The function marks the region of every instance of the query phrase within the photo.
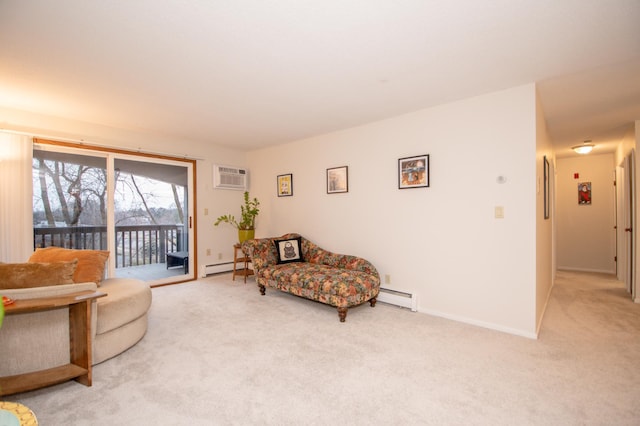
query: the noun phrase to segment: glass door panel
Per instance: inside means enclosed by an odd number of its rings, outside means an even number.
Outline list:
[[[34,248],[54,246],[77,249],[85,249],[108,250],[108,243],[106,230],[107,220],[107,183],[106,157],[82,155],[33,149],[33,202]]]
[[[115,274],[119,277],[141,277],[147,281],[158,282],[173,281],[193,276],[189,263],[190,244],[189,219],[190,215],[189,200],[189,166],[180,164],[168,164],[164,161],[154,162],[120,158],[115,158],[114,163],[115,177],[114,200],[115,249]]]

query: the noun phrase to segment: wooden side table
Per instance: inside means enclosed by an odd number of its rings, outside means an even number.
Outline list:
[[[246,283],[247,276],[253,275],[254,271],[248,267],[249,258],[242,250],[241,244],[237,243],[234,246],[234,262],[232,280],[235,281],[235,275],[244,276],[244,283]],[[239,262],[243,263],[243,267],[239,270],[237,266]]]
[[[19,393],[59,383],[73,379],[87,386],[92,386],[92,340],[91,321],[92,301],[107,295],[98,291],[83,291],[65,295],[35,299],[17,300],[12,304],[5,307],[5,315],[23,314],[54,309],[69,308],[70,363],[64,365],[40,371],[31,372],[12,376],[0,377],[0,396]]]

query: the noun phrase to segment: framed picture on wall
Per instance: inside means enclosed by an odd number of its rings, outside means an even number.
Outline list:
[[[550,215],[550,168],[549,161],[545,155],[543,160],[544,178],[544,219],[549,219]]]
[[[278,197],[293,196],[292,174],[277,175],[277,193]]]
[[[398,159],[398,183],[399,189],[429,187],[429,154],[402,158]]]
[[[578,184],[578,201],[579,205],[590,205],[592,200],[591,187],[591,182],[582,182]]]
[[[342,167],[329,168],[326,170],[327,188],[327,194],[340,193],[344,193],[348,192],[348,166],[340,166]]]

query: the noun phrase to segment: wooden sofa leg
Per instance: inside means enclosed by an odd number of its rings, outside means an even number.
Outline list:
[[[340,321],[341,322],[345,322],[348,308],[340,307],[336,309],[338,309],[338,313]]]
[[[375,307],[377,300],[375,297],[369,300],[370,304],[371,307]]]
[[[259,289],[262,296],[263,295],[264,297],[266,290],[266,289],[264,285],[260,284],[258,284]]]

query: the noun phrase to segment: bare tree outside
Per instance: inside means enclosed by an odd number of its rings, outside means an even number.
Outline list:
[[[102,225],[106,224],[106,171],[100,168],[49,160],[38,158],[34,155],[33,165],[34,173],[34,198],[33,202],[34,224],[42,226],[51,226]]]

